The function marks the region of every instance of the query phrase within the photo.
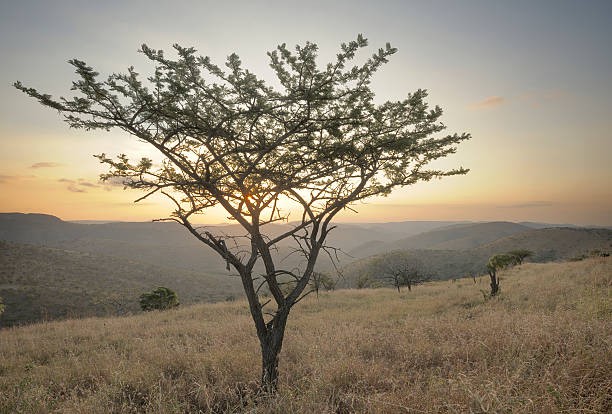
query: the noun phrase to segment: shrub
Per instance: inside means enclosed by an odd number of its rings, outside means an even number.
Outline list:
[[[170,309],[179,306],[178,296],[175,292],[168,288],[164,287],[159,287],[148,293],[143,293],[140,297],[140,306],[143,311],[162,310]]]

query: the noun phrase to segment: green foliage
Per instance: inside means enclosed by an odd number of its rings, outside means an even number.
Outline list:
[[[524,250],[517,250],[513,253],[498,254],[491,257],[487,264],[487,268],[491,281],[490,285],[491,287],[491,295],[492,297],[497,295],[499,291],[499,279],[497,276],[497,272],[503,269],[522,263],[522,256],[526,254],[531,256],[531,252]]]
[[[489,260],[487,264],[487,269],[490,271],[498,271],[514,265],[518,263],[518,259],[515,255],[506,253],[508,254],[499,254],[492,256]]]
[[[287,198],[306,207],[317,217],[341,211],[346,205],[371,196],[389,194],[393,188],[439,177],[467,173],[462,167],[446,171],[426,169],[427,164],[455,152],[455,145],[470,138],[469,134],[436,135],[446,128],[439,120],[442,114],[441,107],[430,108],[426,102],[427,92],[419,89],[402,100],[377,104],[370,88],[371,78],[397,50],[388,44],[360,65],[350,65],[359,50],[367,46],[367,40],[360,35],[357,40],[342,45],[336,61],[319,68],[316,62],[319,47],[311,43],[296,47],[294,53],[283,44],[269,54],[271,66],[281,85],[278,91],[244,68],[238,56],[231,53],[223,68],[212,63],[209,57],[198,56],[195,49],[173,45],[179,59],[172,60],[162,51],[142,45],[141,51],[155,66],[154,75],[145,82],[133,68],[101,79],[99,73],[82,61],[75,59],[69,61],[80,78],[72,84],[78,96],[57,99],[16,82],[15,87],[65,115],[66,122],[73,128],[96,129],[121,129],[152,145],[164,155],[167,162],[158,166],[146,157],[133,162],[125,153],[111,159],[104,154],[97,157],[111,169],[102,179],[122,178],[126,187],[165,194],[178,204],[174,216],[181,221],[212,206],[221,205],[239,224],[247,224],[242,218],[251,217],[262,222],[277,221],[282,213],[273,207],[279,198]],[[300,192],[311,193],[314,199],[304,201]],[[266,208],[271,209],[266,216],[256,213]]]
[[[5,307],[5,305],[4,305],[2,297],[0,297],[0,317],[4,311]]]
[[[142,294],[140,297],[140,306],[143,311],[164,310],[174,308],[179,306],[178,296],[175,292],[168,288],[164,287],[158,287],[151,292]]]
[[[534,252],[530,250],[524,249],[519,249],[508,252],[508,254],[514,256],[518,265],[522,264],[524,260],[525,259],[534,255]]]

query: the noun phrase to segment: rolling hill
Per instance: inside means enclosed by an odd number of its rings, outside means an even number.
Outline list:
[[[430,249],[441,250],[460,250],[472,248],[516,233],[527,231],[529,227],[514,223],[506,222],[489,222],[485,223],[466,223],[449,225],[408,237],[388,242],[375,244],[369,243],[356,247],[349,252],[351,256],[363,258],[368,256],[396,250]]]
[[[342,271],[344,277],[338,282],[341,287],[355,287],[359,278],[366,278],[376,283],[385,283],[381,268],[385,262],[401,260],[416,264],[422,273],[436,279],[451,279],[485,273],[487,260],[492,255],[518,249],[529,249],[535,254],[527,260],[534,262],[542,262],[566,260],[588,253],[593,250],[612,251],[612,230],[604,229],[562,228],[545,228],[516,232],[506,237],[468,249],[441,250],[437,249],[422,249],[395,250],[357,260],[345,266]],[[453,240],[472,243],[479,238],[467,235]],[[424,233],[420,239],[441,240],[436,237],[429,237],[429,233]],[[436,236],[447,230],[431,231]],[[449,245],[449,242],[434,245],[434,246]],[[513,229],[512,225],[506,228]]]

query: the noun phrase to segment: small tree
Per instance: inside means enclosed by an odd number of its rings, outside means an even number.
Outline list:
[[[179,302],[177,294],[169,288],[163,287],[159,287],[148,293],[143,293],[140,297],[140,306],[143,311],[164,310],[174,308],[179,306]]]
[[[514,256],[516,260],[516,264],[521,265],[526,258],[531,257],[533,256],[533,252],[529,250],[525,249],[519,249],[508,252],[508,254]]]
[[[396,288],[399,294],[401,286],[406,286],[410,292],[412,288],[415,284],[423,283],[431,278],[425,276],[422,272],[420,263],[414,260],[409,260],[405,258],[397,258],[395,259],[388,259],[389,261],[382,262],[382,272],[386,279]]]
[[[320,289],[325,289],[323,290],[329,291],[335,289],[336,282],[329,274],[321,272],[313,272],[311,278],[311,285],[318,298],[318,296]]]
[[[79,59],[70,60],[80,78],[71,87],[80,94],[74,97],[56,99],[16,82],[15,87],[49,107],[61,112],[71,127],[87,129],[119,129],[150,145],[163,158],[159,164],[148,158],[133,162],[124,153],[113,159],[103,154],[96,157],[111,168],[101,179],[121,179],[126,187],[146,192],[137,202],[157,193],[165,195],[176,207],[169,218],[184,226],[193,236],[218,253],[227,266],[239,274],[260,344],[262,355],[262,384],[265,391],[276,391],[278,376],[278,359],[290,310],[312,289],[307,289],[319,255],[326,251],[326,238],[334,227],[332,221],[336,215],[357,202],[375,196],[386,196],[395,188],[446,176],[465,174],[468,170],[461,168],[448,170],[428,169],[428,164],[455,152],[457,144],[470,138],[469,134],[440,135],[445,127],[439,120],[443,112],[440,107],[428,108],[425,90],[418,90],[400,101],[377,103],[370,88],[371,78],[396,50],[388,44],[361,64],[352,63],[358,51],[368,45],[360,34],[356,40],[342,45],[334,61],[320,68],[316,63],[318,47],[310,42],[291,51],[283,44],[269,54],[270,65],[281,87],[274,89],[245,68],[236,54],[229,55],[224,70],[206,57],[196,55],[195,49],[174,45],[179,58],[171,59],[162,52],[143,45],[141,51],[155,66],[153,75],[144,82],[134,68],[100,79],[99,74]],[[229,243],[230,237],[193,226],[193,217],[219,205],[246,232],[239,243]],[[280,242],[293,242],[294,248],[304,258],[300,267],[284,266],[274,254]],[[281,233],[272,234],[267,224],[287,220],[290,211],[299,220]],[[287,278],[295,282],[289,291],[283,292],[280,283]],[[272,297],[271,301],[260,296],[260,281]]]
[[[512,266],[518,263],[517,257],[511,254],[497,254],[490,258],[487,264],[487,270],[489,274],[490,278],[491,295],[492,297],[497,295],[499,291],[499,280],[497,276],[497,272],[510,266]]]

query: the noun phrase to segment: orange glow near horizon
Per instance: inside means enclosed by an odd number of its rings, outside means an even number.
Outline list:
[[[376,74],[371,85],[377,102],[401,100],[417,89],[428,89],[430,106],[439,105],[445,111],[441,119],[449,133],[470,132],[472,139],[459,145],[456,153],[437,163],[436,168],[449,169],[462,166],[471,170],[467,175],[444,178],[394,191],[388,198],[372,199],[338,215],[337,222],[385,222],[411,220],[531,221],[612,226],[612,100],[609,40],[612,30],[609,24],[610,4],[603,2],[576,5],[519,4],[515,2],[390,2],[383,8],[371,1],[349,9],[341,1],[318,8],[305,3],[260,6],[241,1],[212,4],[188,2],[182,7],[158,2],[144,10],[139,3],[107,4],[36,2],[3,2],[0,14],[0,47],[3,58],[0,76],[0,212],[30,212],[51,214],[66,220],[146,221],[169,216],[174,206],[159,196],[134,204],[143,193],[99,183],[98,176],[106,170],[91,155],[104,153],[156,159],[153,149],[119,131],[104,132],[69,129],[56,112],[27,97],[12,86],[16,80],[54,96],[71,96],[70,87],[76,76],[66,60],[74,57],[85,61],[103,76],[133,66],[144,78],[152,72],[151,63],[135,49],[144,42],[173,55],[171,44],[191,45],[221,68],[229,54],[236,51],[247,69],[270,85],[278,85],[266,53],[282,42],[293,45],[310,41],[319,45],[319,66],[334,60],[341,43],[353,40],[361,31],[370,43],[361,60],[388,42],[399,50]],[[227,213],[215,208],[196,220],[202,223],[228,222]],[[303,18],[294,20],[296,9]],[[313,30],[313,20],[322,23]],[[232,14],[231,21],[220,17]],[[125,19],[114,18],[119,12]]]
[[[573,200],[568,196],[565,200],[552,193],[542,194],[540,199],[532,198],[533,194],[526,192],[529,198],[518,199],[509,194],[493,194],[490,199],[479,197],[477,191],[468,191],[461,200],[454,194],[445,198],[444,190],[455,186],[453,182],[446,184],[442,181],[430,182],[399,190],[387,198],[378,198],[354,205],[354,211],[347,210],[338,215],[335,221],[368,223],[376,222],[452,220],[485,221],[537,221],[553,223],[567,223],[587,225],[611,225],[609,207],[612,200],[604,194],[598,197],[585,193]],[[38,173],[14,177],[0,181],[0,188],[3,195],[0,201],[0,212],[44,213],[54,215],[64,220],[146,221],[168,217],[172,211],[172,204],[161,196],[155,196],[142,202],[133,203],[142,194],[134,190],[124,190],[120,187],[107,185],[91,180],[80,179],[72,180],[61,178],[54,174],[42,174]],[[229,222],[227,214],[220,208],[215,208],[203,215],[194,217],[195,223],[214,224]],[[298,213],[289,214],[289,221],[298,219]],[[451,181],[458,181],[463,177],[452,177]]]

